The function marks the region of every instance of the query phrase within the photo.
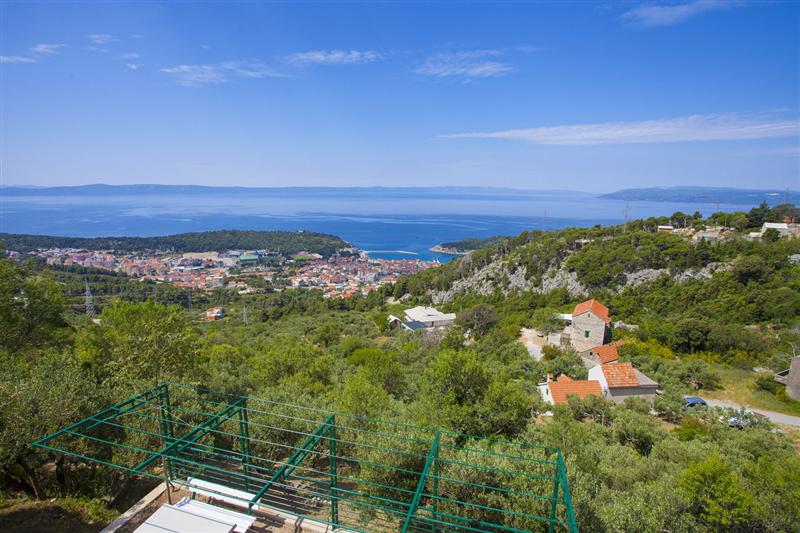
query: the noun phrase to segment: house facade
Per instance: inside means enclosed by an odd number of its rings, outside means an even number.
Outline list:
[[[579,354],[585,359],[593,363],[592,366],[599,364],[605,364],[619,361],[619,354],[618,350],[619,346],[623,345],[625,341],[618,341],[605,345],[595,346]]]
[[[206,314],[207,320],[212,321],[219,320],[225,316],[225,309],[221,307],[214,307],[207,309]]]
[[[572,314],[572,323],[565,331],[569,336],[569,340],[573,347],[579,352],[591,349],[593,347],[605,344],[610,336],[610,326],[611,322],[608,308],[596,300],[592,299],[576,304]]]

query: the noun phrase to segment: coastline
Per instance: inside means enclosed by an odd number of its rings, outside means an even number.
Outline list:
[[[419,255],[417,252],[404,250],[360,250],[365,254],[369,255],[371,253],[395,253],[399,254],[412,255],[416,256]]]
[[[444,254],[448,255],[452,255],[461,256],[467,255],[471,252],[467,251],[463,251],[451,248],[442,247],[442,246],[438,244],[433,246],[428,249],[431,252]]]

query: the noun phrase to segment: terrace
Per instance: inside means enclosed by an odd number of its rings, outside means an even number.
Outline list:
[[[33,446],[73,457],[80,462],[91,461],[138,476],[164,480],[170,504],[180,490],[183,506],[203,495],[215,506],[199,503],[187,506],[205,512],[254,517],[243,529],[271,531],[278,518],[292,517],[305,529],[328,530],[340,529],[357,533],[399,531],[403,532],[476,531],[500,532],[557,531],[577,532],[563,456],[556,448],[477,437],[389,421],[371,419],[257,398],[218,393],[169,382],[146,391],[38,440]]]

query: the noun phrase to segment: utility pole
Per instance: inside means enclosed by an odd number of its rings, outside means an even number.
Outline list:
[[[544,209],[542,221],[542,230],[543,232],[546,231],[546,223],[547,211],[548,210]]]
[[[89,287],[87,278],[84,278],[85,290],[85,297],[84,304],[86,315],[90,317],[94,317],[95,313],[95,308],[93,302],[93,297]]]
[[[248,317],[246,305],[245,305],[243,309],[243,322],[246,327],[248,324]]]

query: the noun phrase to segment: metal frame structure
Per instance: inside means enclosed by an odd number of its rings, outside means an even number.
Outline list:
[[[170,486],[179,486],[191,492],[210,494],[253,513],[273,509],[356,533],[389,531],[434,533],[464,531],[524,533],[529,531],[578,533],[563,456],[557,448],[478,437],[395,422],[355,416],[257,398],[218,393],[175,383],[166,383],[132,397],[34,442],[34,447],[119,469],[137,475],[163,479]]]

